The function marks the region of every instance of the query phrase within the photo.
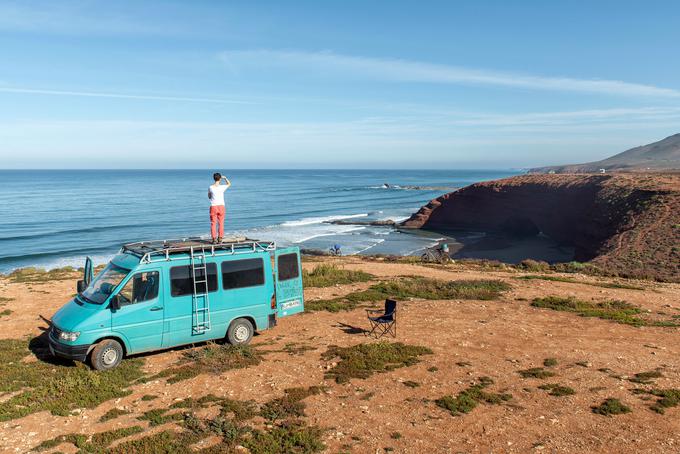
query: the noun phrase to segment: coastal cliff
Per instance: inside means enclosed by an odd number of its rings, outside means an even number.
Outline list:
[[[680,175],[639,174],[582,175],[564,174],[560,175],[526,175],[471,185],[433,200],[402,223],[402,227],[439,231],[477,231],[514,237],[528,237],[542,233],[565,246],[574,247],[574,260],[592,263],[610,272],[626,276],[653,278],[663,280],[680,281]]]

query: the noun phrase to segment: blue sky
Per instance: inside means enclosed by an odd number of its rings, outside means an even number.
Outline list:
[[[513,168],[594,160],[680,132],[680,61],[678,57],[680,2],[584,1],[555,2],[535,1],[402,1],[188,2],[0,1],[0,168],[178,168],[186,167],[253,168]]]

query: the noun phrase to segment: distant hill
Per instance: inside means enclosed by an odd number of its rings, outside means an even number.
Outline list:
[[[603,160],[588,163],[557,166],[552,166],[530,169],[529,173],[548,173],[552,171],[556,173],[583,173],[598,172],[600,168],[609,171],[645,171],[680,170],[680,134],[675,134],[660,141],[650,144],[633,148]]]

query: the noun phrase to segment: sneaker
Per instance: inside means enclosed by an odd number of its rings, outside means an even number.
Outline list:
[[[223,238],[222,237],[218,237],[217,242],[217,243],[221,243],[223,242]]]
[[[211,243],[213,244],[217,244],[217,239],[213,238],[212,239]]]

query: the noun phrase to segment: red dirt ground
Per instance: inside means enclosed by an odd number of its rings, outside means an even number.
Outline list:
[[[667,409],[665,416],[650,411],[648,403],[629,391],[636,386],[624,378],[661,367],[664,375],[655,381],[658,388],[680,388],[679,328],[634,327],[603,320],[530,307],[531,298],[550,295],[575,296],[584,299],[621,299],[654,312],[680,313],[680,285],[639,281],[625,281],[645,287],[645,291],[594,287],[582,284],[516,279],[517,272],[486,272],[455,265],[440,268],[343,258],[329,259],[348,268],[365,270],[383,280],[410,274],[449,280],[485,278],[503,279],[514,289],[494,301],[405,301],[400,306],[397,341],[429,347],[433,352],[416,365],[341,384],[323,378],[329,363],[319,357],[330,344],[345,346],[374,341],[353,329],[367,327],[364,309],[338,313],[316,312],[281,319],[278,326],[257,336],[252,343],[263,350],[279,350],[289,342],[314,347],[297,356],[281,352],[267,354],[261,364],[245,369],[227,371],[219,376],[203,375],[171,385],[159,380],[133,387],[133,394],[63,418],[44,412],[0,423],[0,452],[25,452],[43,441],[68,432],[97,432],[144,423],[134,419],[148,409],[168,406],[180,398],[213,394],[263,402],[282,395],[287,387],[325,384],[329,391],[306,399],[307,422],[327,429],[324,436],[327,452],[380,453],[390,448],[399,453],[518,452],[680,452],[680,407]],[[75,280],[26,285],[0,278],[0,296],[14,298],[4,306],[14,312],[0,319],[0,338],[18,338],[39,334],[47,319],[74,293]],[[456,395],[481,376],[489,376],[496,381],[488,390],[513,394],[512,400],[501,405],[481,404],[470,413],[454,417],[431,402],[444,395]],[[614,396],[632,408],[632,413],[610,417],[593,414],[590,407]],[[547,357],[557,358],[556,377],[545,380],[520,378],[518,370],[540,366]],[[143,356],[148,372],[158,372],[178,361],[181,352],[174,350]],[[306,289],[306,300],[345,294],[369,284]],[[536,386],[554,382],[574,388],[575,395],[553,398]],[[102,424],[97,419],[113,407],[125,408],[133,412]],[[585,283],[597,281],[592,276],[568,275]],[[160,398],[146,402],[140,399],[145,394],[158,394]],[[401,384],[408,380],[421,384],[413,389]],[[62,452],[73,452],[72,445],[61,445]],[[370,400],[361,400],[368,393],[375,393]],[[600,372],[601,367],[613,370],[611,374]],[[395,432],[402,434],[398,440],[390,436]],[[146,432],[164,430],[161,425]],[[462,368],[459,362],[471,364]]]

